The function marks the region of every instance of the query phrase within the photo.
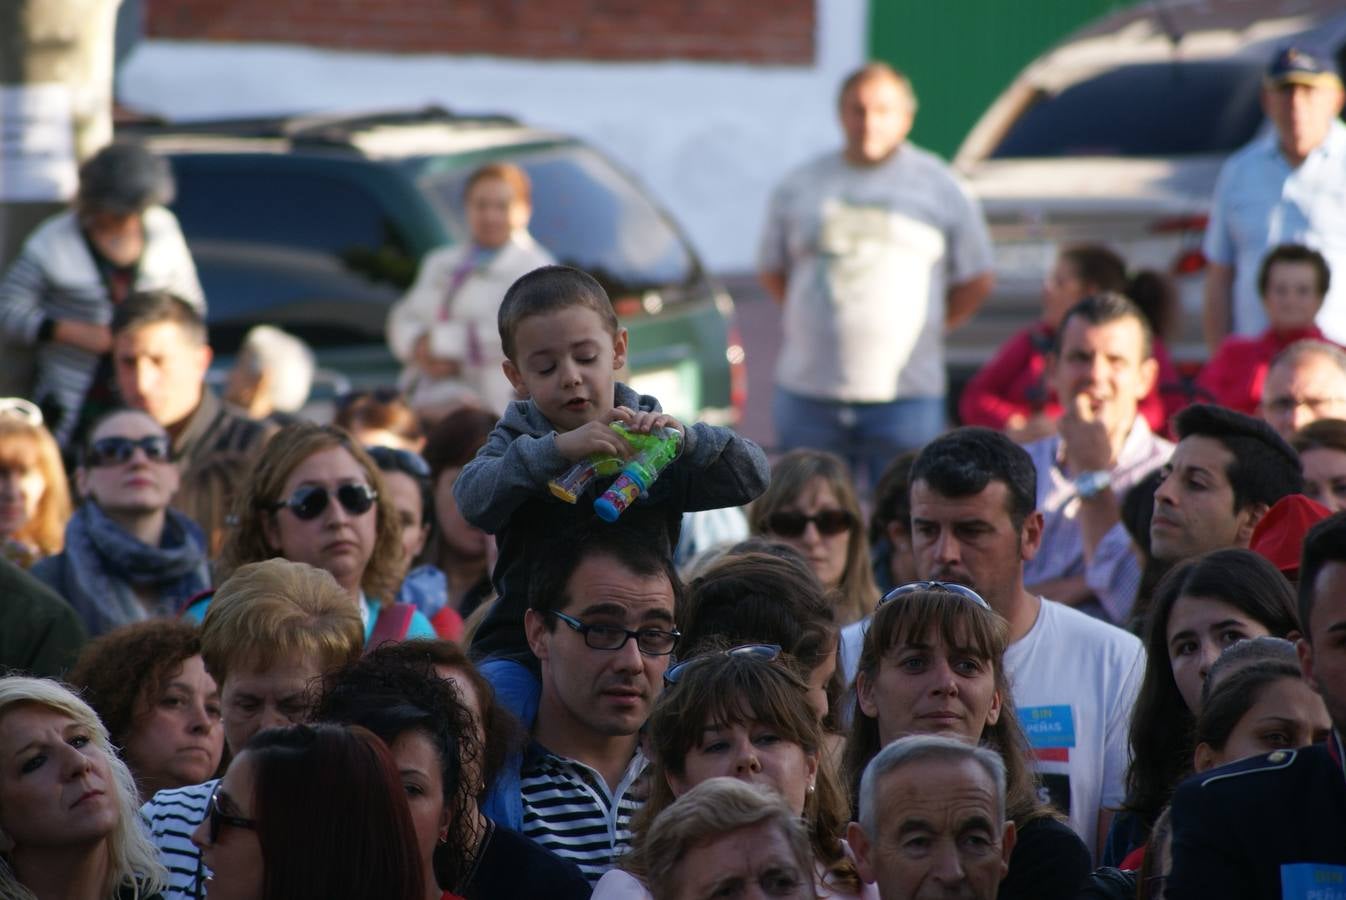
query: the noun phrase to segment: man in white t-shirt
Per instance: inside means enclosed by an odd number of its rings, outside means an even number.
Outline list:
[[[1016,708],[1036,756],[1044,794],[1059,808],[1096,857],[1114,812],[1124,801],[1130,717],[1144,668],[1143,644],[1134,636],[1062,604],[1031,594],[1023,586],[1024,564],[1038,552],[1043,532],[1043,516],[1036,508],[1036,472],[1028,453],[1000,432],[982,428],[960,428],[929,443],[917,458],[911,473],[912,540],[918,574],[925,579],[959,583],[977,590],[1009,624],[1009,645],[1005,658]]]
[[[988,229],[977,201],[940,158],[907,142],[917,105],[909,80],[885,64],[872,63],[849,75],[839,93],[839,114],[846,144],[793,170],[772,194],[759,252],[760,279],[767,290],[783,307],[783,342],[777,367],[773,414],[782,449],[806,447],[837,452],[876,485],[885,465],[901,451],[920,446],[943,430],[945,382],[943,350],[945,332],[970,319],[993,287],[992,256]]]

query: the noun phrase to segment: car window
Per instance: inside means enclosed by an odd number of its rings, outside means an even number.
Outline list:
[[[1121,66],[1072,85],[1054,95],[1043,92],[1027,105],[990,156],[997,158],[1087,156],[1154,157],[1229,153],[1253,138],[1263,118],[1259,100],[1262,66],[1248,61],[1209,61],[1136,64]]]
[[[620,171],[591,149],[575,145],[506,152],[493,158],[514,163],[526,170],[532,182],[533,216],[528,230],[561,262],[594,274],[613,296],[671,285],[684,285],[698,276],[697,265],[683,239],[650,199]],[[430,172],[418,180],[457,240],[467,239],[462,200],[464,182],[474,165]]]

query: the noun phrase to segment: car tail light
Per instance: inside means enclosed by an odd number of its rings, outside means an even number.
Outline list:
[[[1157,220],[1150,225],[1150,232],[1156,234],[1170,234],[1176,232],[1204,232],[1208,222],[1208,216],[1203,214],[1167,217]]]
[[[1202,271],[1207,265],[1208,261],[1203,252],[1198,248],[1193,248],[1185,251],[1176,257],[1171,267],[1173,274],[1178,275],[1189,275]]]

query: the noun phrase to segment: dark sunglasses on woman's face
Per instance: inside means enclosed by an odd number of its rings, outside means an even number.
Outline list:
[[[276,511],[286,507],[300,520],[311,520],[319,516],[327,509],[330,497],[334,494],[337,501],[348,513],[354,516],[362,515],[370,510],[378,496],[377,492],[367,484],[350,483],[341,485],[331,492],[325,487],[318,485],[309,485],[298,488],[288,499],[279,501],[272,505],[271,510]]]
[[[160,462],[169,460],[170,448],[168,437],[161,435],[151,435],[137,439],[115,436],[100,438],[91,444],[85,456],[85,465],[89,467],[102,467],[125,464],[132,459],[135,449],[140,448],[149,461]]]
[[[811,521],[822,536],[833,536],[848,531],[854,527],[855,519],[848,511],[839,509],[822,510],[812,516],[794,512],[777,512],[768,517],[766,524],[771,533],[786,537],[797,537],[803,534]]]

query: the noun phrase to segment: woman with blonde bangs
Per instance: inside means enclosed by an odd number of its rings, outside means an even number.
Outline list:
[[[0,553],[26,568],[39,559],[59,553],[63,549],[65,528],[72,512],[67,476],[56,441],[41,423],[41,416],[34,406],[30,414],[19,411],[18,400],[0,400],[0,542],[4,545]]]
[[[998,751],[1006,765],[1007,816],[1015,822],[1017,837],[999,899],[1072,900],[1091,867],[1090,855],[1082,841],[1039,796],[1030,749],[1017,718],[1004,663],[1009,626],[978,594],[963,586],[918,581],[895,589],[880,603],[864,640],[855,687],[856,703],[852,731],[846,747],[844,770],[853,799],[866,764],[886,745],[911,734],[942,734]]]
[[[644,880],[649,874],[645,848],[650,829],[659,814],[697,785],[716,777],[730,777],[774,791],[807,826],[812,851],[818,898],[878,898],[875,887],[862,882],[841,841],[849,816],[843,792],[824,750],[824,735],[805,680],[778,645],[752,644],[706,652],[683,661],[667,670],[665,687],[650,717],[649,728],[652,759],[650,796],[634,824],[633,851],[595,885],[594,900],[638,900],[651,896]]]
[[[376,463],[343,429],[304,422],[283,427],[264,447],[236,498],[234,508],[235,526],[226,539],[215,575],[220,583],[243,565],[278,557],[314,566],[331,574],[350,597],[365,626],[366,641],[436,636],[432,626],[418,609],[394,602],[402,574],[402,528],[396,509]],[[210,600],[201,600],[184,613],[196,622],[203,618]]]
[[[66,687],[52,680],[12,676],[0,678],[0,819],[0,896],[10,900],[36,900],[41,897],[78,897],[102,900],[152,900],[161,892],[167,876],[141,826],[135,782],[127,766],[118,759],[107,732],[92,709]]]
[[[774,463],[768,488],[752,505],[749,518],[752,532],[791,546],[800,552],[825,588],[838,591],[837,622],[839,627],[861,620],[873,611],[878,599],[861,512],[845,461],[829,452],[801,449],[787,453]]]

